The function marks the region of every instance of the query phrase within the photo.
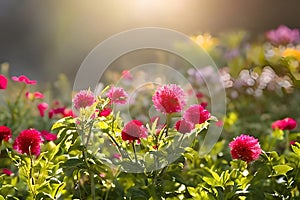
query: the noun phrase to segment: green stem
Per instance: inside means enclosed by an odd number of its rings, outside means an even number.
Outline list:
[[[289,133],[290,133],[288,129],[285,134],[285,141],[286,139],[285,144],[285,151],[284,152],[286,153],[290,152],[290,148]]]
[[[28,179],[30,189],[34,199],[36,199],[36,193],[34,187],[35,183],[34,178],[34,164],[33,159],[30,148],[29,146],[30,165],[29,176],[29,181]]]
[[[91,191],[92,199],[94,200],[96,199],[95,194],[95,184],[94,177],[94,173],[90,168],[90,164],[89,166],[87,155],[87,151],[85,147],[84,147],[82,152],[83,154],[84,159],[87,166],[90,180],[91,184]]]
[[[137,155],[136,154],[136,150],[135,145],[133,140],[132,145],[134,153],[135,161],[137,164],[138,162]]]

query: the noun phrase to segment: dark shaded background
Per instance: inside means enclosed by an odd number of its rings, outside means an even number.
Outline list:
[[[279,25],[284,24],[292,28],[300,28],[300,1],[296,0],[254,0],[250,1],[228,0],[130,0],[111,0],[103,1],[99,0],[89,1],[72,0],[56,1],[47,0],[43,1],[35,0],[30,1],[10,0],[0,0],[0,63],[9,62],[11,66],[11,75],[18,75],[23,74],[40,81],[54,81],[59,73],[66,73],[72,81],[82,61],[93,48],[102,41],[111,36],[122,31],[134,28],[149,26],[161,27],[173,29],[186,34],[193,34],[203,32],[210,32],[215,34],[232,29],[245,29],[253,33],[264,32],[269,29],[275,28]]]

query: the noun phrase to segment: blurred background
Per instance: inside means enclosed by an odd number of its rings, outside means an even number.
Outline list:
[[[55,1],[47,0],[43,1],[33,0],[24,1],[14,0],[0,0],[0,63],[7,62],[11,65],[11,75],[18,75],[24,74],[39,81],[51,82],[55,80],[60,73],[66,73],[72,82],[81,63],[91,50],[102,41],[117,33],[134,28],[153,26],[173,29],[188,35],[207,32],[217,35],[225,31],[235,29],[244,29],[252,33],[264,32],[284,24],[292,28],[300,28],[300,1],[296,0],[277,1],[271,0],[256,0],[248,1],[228,0],[224,1],[216,0],[136,0],[83,1],[75,0]]]

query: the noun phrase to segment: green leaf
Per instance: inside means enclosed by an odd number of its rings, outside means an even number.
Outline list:
[[[274,171],[275,169],[275,174],[278,175],[286,175],[287,172],[293,169],[293,168],[287,165],[275,165],[277,166],[273,166]]]
[[[4,196],[13,195],[14,195],[15,190],[13,185],[3,185],[0,189],[0,194]]]
[[[1,194],[0,196],[0,200],[5,200],[3,196]]]

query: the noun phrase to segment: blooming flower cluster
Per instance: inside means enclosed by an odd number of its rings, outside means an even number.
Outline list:
[[[251,136],[242,134],[238,137],[235,138],[229,145],[232,158],[236,159],[240,159],[245,161],[248,162],[248,163],[258,159],[262,151],[259,143],[258,140]]]
[[[296,120],[295,120],[292,118],[285,118],[281,120],[278,120],[272,123],[272,129],[274,129],[274,130],[278,128],[278,129],[283,130],[294,130],[292,129],[296,128],[297,124]]]

